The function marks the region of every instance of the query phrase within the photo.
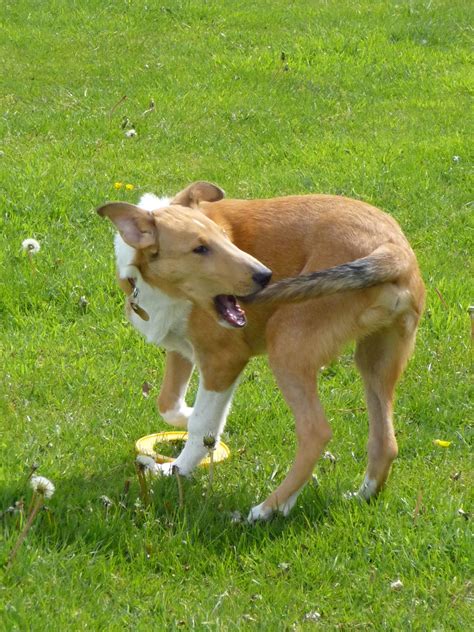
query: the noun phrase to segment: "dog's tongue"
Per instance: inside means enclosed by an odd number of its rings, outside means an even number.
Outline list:
[[[245,313],[237,302],[235,297],[231,295],[217,295],[214,300],[217,312],[229,324],[234,327],[240,328],[246,326],[246,318]]]

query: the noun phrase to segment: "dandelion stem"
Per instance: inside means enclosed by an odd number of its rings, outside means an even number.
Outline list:
[[[209,496],[212,490],[213,481],[214,475],[214,449],[210,449],[209,452],[209,457],[210,461],[209,466],[209,481],[207,493],[207,496]]]
[[[18,551],[22,544],[26,538],[28,533],[37,514],[41,508],[44,502],[44,497],[39,493],[36,497],[36,502],[33,506],[29,515],[27,521],[14,546],[9,556],[7,565],[5,570],[9,570],[12,565]]]
[[[144,473],[142,469],[139,464],[136,464],[136,470],[141,492],[141,498],[145,506],[148,506],[150,501],[149,497],[147,481]]]
[[[37,463],[33,463],[31,466],[29,471],[25,480],[25,484],[29,482],[34,473],[38,470],[39,466],[39,464]]]
[[[177,482],[179,501],[179,508],[183,508],[184,506],[184,496],[182,484],[181,477],[179,473],[179,468],[175,466],[173,466],[172,470],[175,475]]]

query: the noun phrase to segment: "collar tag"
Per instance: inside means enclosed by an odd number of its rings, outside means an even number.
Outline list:
[[[132,278],[127,278],[128,281],[133,289],[132,294],[128,297],[128,301],[131,308],[137,315],[145,321],[149,321],[149,315],[144,309],[139,306],[138,301],[139,290],[136,284],[136,280]]]

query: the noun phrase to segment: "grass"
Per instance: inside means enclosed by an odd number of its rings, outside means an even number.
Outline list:
[[[0,628],[7,630],[284,629],[467,630],[472,616],[472,571],[471,524],[457,510],[472,512],[470,326],[467,308],[472,300],[472,205],[468,190],[470,155],[469,5],[461,0],[273,2],[172,0],[166,2],[74,0],[4,1],[0,10],[4,36],[0,44],[4,80],[1,101],[0,355],[4,366],[0,399],[0,509],[30,495],[24,480],[34,461],[58,489],[37,520],[8,575],[1,569]],[[396,422],[400,454],[386,491],[371,505],[345,502],[342,494],[359,484],[365,465],[366,420],[361,387],[349,350],[322,374],[320,391],[335,433],[330,447],[338,462],[318,465],[319,487],[307,486],[290,518],[252,527],[231,521],[233,511],[245,512],[283,476],[294,451],[292,422],[263,359],[250,363],[238,392],[225,436],[233,457],[216,468],[212,493],[206,498],[207,474],[203,471],[184,485],[185,507],[179,511],[175,480],[157,481],[149,510],[139,505],[132,446],[137,438],[163,427],[153,406],[162,374],[163,352],[146,345],[124,320],[120,293],[115,286],[110,227],[97,219],[93,208],[110,198],[137,200],[141,192],[174,193],[195,179],[215,180],[232,197],[253,197],[314,191],[338,193],[364,199],[390,211],[401,224],[417,252],[428,290],[427,311],[420,329],[416,353],[399,387]],[[24,516],[3,513],[0,561],[5,561],[21,529]],[[43,248],[31,261],[20,249],[26,237],[38,238]],[[124,116],[137,131],[135,138],[124,137]],[[114,190],[116,181],[134,184],[134,191]],[[449,448],[434,446],[433,439],[451,440]],[[153,385],[148,398],[141,395],[144,381]],[[403,582],[400,591],[389,587],[397,578]],[[100,496],[107,495],[114,503],[106,508]],[[307,614],[320,613],[318,625]],[[152,98],[156,108],[146,115]]]

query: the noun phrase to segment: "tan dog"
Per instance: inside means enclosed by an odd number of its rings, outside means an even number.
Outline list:
[[[394,389],[413,348],[417,326],[424,304],[424,288],[414,254],[396,222],[390,216],[361,201],[326,195],[293,196],[266,200],[223,200],[223,191],[212,184],[198,181],[170,200],[146,194],[138,206],[122,202],[107,203],[98,210],[99,214],[110,218],[119,230],[115,243],[120,284],[128,296],[127,311],[131,322],[149,341],[167,348],[167,365],[158,402],[159,413],[171,424],[189,428],[189,439],[175,463],[183,475],[189,474],[206,454],[203,438],[210,434],[219,440],[238,378],[251,356],[265,353],[284,397],[295,417],[298,446],[295,461],[283,482],[264,502],[251,509],[249,520],[266,519],[277,509],[287,516],[332,434],[316,392],[316,381],[319,368],[333,359],[347,341],[357,340],[356,362],[364,380],[369,417],[368,468],[358,495],[369,500],[384,484],[398,450],[391,418]],[[194,364],[198,367],[200,382],[194,409],[186,407],[185,393]],[[170,473],[170,465],[162,466],[164,474]]]

